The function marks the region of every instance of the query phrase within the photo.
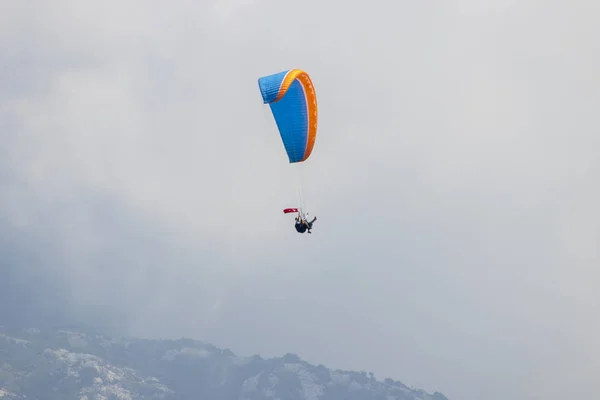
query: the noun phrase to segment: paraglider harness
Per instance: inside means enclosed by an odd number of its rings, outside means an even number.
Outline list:
[[[317,218],[315,216],[312,221],[308,222],[300,212],[299,212],[297,217],[294,219],[296,220],[295,227],[298,233],[303,233],[307,231],[308,231],[309,234],[313,233],[311,231],[313,223],[315,222]]]

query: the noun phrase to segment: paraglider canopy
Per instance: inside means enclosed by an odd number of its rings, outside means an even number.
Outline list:
[[[299,212],[298,208],[287,208],[282,211],[286,214],[291,213],[295,213]]]
[[[276,123],[290,163],[304,162],[311,154],[316,140],[318,118],[317,101],[315,90],[311,79],[307,73],[299,69],[292,69],[259,78],[258,82],[264,104],[269,104]]]

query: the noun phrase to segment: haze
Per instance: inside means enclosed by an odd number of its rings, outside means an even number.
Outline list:
[[[153,337],[194,337],[245,355],[276,356],[292,351],[308,361],[336,368],[368,371],[459,400],[594,398],[600,367],[600,271],[600,139],[596,114],[600,99],[599,4],[591,1],[490,1],[470,0],[370,2],[253,0],[167,2],[132,0],[95,2],[12,0],[0,5],[0,255],[0,318],[29,326],[60,319],[86,321],[108,332]],[[320,126],[315,148],[302,173],[308,210],[319,218],[312,235],[298,235],[283,208],[296,206],[295,168],[289,165],[268,106],[262,105],[257,77],[297,67],[310,73],[319,98]]]

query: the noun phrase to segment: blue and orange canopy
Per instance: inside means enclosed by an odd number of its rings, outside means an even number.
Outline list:
[[[312,152],[317,134],[318,112],[316,94],[311,79],[307,73],[298,69],[293,69],[262,77],[258,81],[264,104],[269,104],[281,136],[290,163],[302,162],[308,159]]]

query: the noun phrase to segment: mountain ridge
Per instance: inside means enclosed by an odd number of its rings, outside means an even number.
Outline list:
[[[189,338],[171,339],[146,339],[131,337],[115,337],[88,331],[84,332],[65,329],[9,329],[0,327],[0,400],[38,399],[51,400],[131,400],[144,399],[185,400],[190,399],[231,400],[449,400],[439,392],[430,393],[412,388],[390,378],[379,380],[371,373],[331,369],[320,364],[314,366],[293,353],[287,353],[280,357],[264,358],[258,355],[242,356],[202,341]]]

